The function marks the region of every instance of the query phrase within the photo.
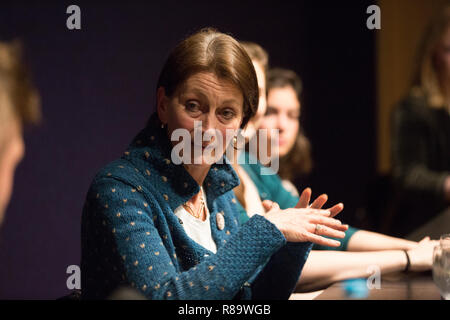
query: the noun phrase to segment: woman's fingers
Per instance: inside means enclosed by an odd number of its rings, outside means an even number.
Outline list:
[[[310,206],[310,208],[315,209],[321,209],[328,199],[328,196],[325,194],[323,194],[314,200],[314,201]],[[344,208],[344,207],[343,203],[340,203],[328,209],[331,213],[331,217],[333,217],[340,213]]]
[[[311,242],[319,245],[332,247],[336,247],[340,246],[340,242],[336,240],[330,239],[311,233],[307,233],[305,236],[307,240]]]
[[[310,223],[324,225],[337,230],[341,231],[345,231],[348,229],[348,225],[346,225],[342,224],[339,220],[333,218],[321,216],[319,215],[311,215]]]
[[[312,208],[310,209],[315,209],[315,211],[308,212],[308,213],[317,214],[329,217],[333,217],[340,213],[343,209],[344,207],[342,203],[336,205],[331,208],[327,209],[318,209]]]
[[[328,198],[329,197],[325,194],[322,194],[313,201],[313,203],[311,203],[310,208],[317,209],[321,209],[326,202],[327,202]]]
[[[263,208],[264,208],[266,212],[270,210],[272,207],[272,205],[273,201],[269,200],[266,200],[262,201]]]
[[[323,206],[328,200],[328,196],[325,194],[323,194],[316,198],[310,206],[309,203],[311,199],[312,191],[310,188],[306,188],[302,193],[298,202],[295,208],[302,208],[321,209]],[[329,216],[333,217],[340,213],[344,208],[344,207],[343,203],[340,203],[326,210],[330,211],[330,215]],[[322,212],[318,213],[322,215],[328,216],[326,213]]]
[[[344,208],[344,207],[343,203],[340,203],[336,205],[329,209],[328,209],[331,213],[330,217],[333,217],[340,213]]]
[[[311,197],[312,192],[310,188],[306,188],[302,193],[298,202],[295,208],[307,208],[309,204]]]
[[[341,243],[333,239],[329,239],[322,237],[325,236],[335,238],[345,238],[345,232],[348,229],[348,225],[343,225],[339,220],[329,217],[333,213],[329,210],[306,208],[293,208],[284,210],[280,210],[277,203],[270,201],[264,201],[263,204],[267,212],[265,216],[267,219],[277,226],[289,242],[296,242],[309,241],[326,246],[338,247]],[[332,208],[334,215],[342,209],[341,204]],[[299,200],[299,205],[301,204]]]
[[[318,215],[326,217],[330,217],[331,213],[330,210],[326,209],[315,209],[305,208],[307,209],[302,209],[299,211],[297,212],[302,213],[303,213],[315,215]]]
[[[274,202],[270,200],[265,200],[261,202],[266,212],[268,212],[272,210],[279,210],[280,208],[278,204],[279,203]]]
[[[327,236],[335,238],[345,238],[345,232],[336,230],[332,228],[330,228],[324,225],[318,224],[313,224],[311,227],[311,232],[317,235],[323,236]]]

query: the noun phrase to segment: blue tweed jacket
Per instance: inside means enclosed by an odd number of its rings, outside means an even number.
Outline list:
[[[199,191],[199,186],[182,165],[175,165],[170,161],[171,143],[164,129],[160,128],[159,121],[155,113],[144,129],[137,135],[121,158],[107,165],[95,177],[88,192],[82,215],[82,297],[89,299],[103,299],[119,286],[132,286],[151,299],[287,299],[294,289],[312,245],[308,243],[288,243],[280,231],[264,217],[256,215],[243,224],[239,223],[238,205],[232,190],[240,181],[229,164],[213,164],[204,182],[210,214],[212,236],[217,246],[216,255],[188,237],[174,210]],[[218,214],[224,216],[225,226],[221,231],[216,222]]]

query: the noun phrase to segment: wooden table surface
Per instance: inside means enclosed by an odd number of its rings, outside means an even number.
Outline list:
[[[431,272],[425,272],[427,273],[413,274],[395,274],[382,276],[381,285],[381,289],[370,289],[368,297],[364,300],[440,300],[441,298],[438,288],[433,282]],[[348,300],[351,299],[347,297],[343,288],[344,285],[341,281],[332,285],[319,294],[313,299],[318,300]]]

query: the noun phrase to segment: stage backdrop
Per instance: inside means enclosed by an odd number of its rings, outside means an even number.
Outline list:
[[[37,4],[17,1],[2,1],[0,5],[0,40],[20,38],[25,45],[26,56],[42,99],[43,121],[40,126],[26,132],[26,156],[17,169],[14,191],[0,235],[0,298],[53,299],[68,293],[66,283],[68,266],[80,264],[80,221],[84,199],[92,178],[98,169],[121,154],[155,109],[155,83],[168,52],[180,39],[202,27],[213,26],[242,40],[255,41],[267,49],[273,66],[292,68],[303,77],[305,91],[303,117],[305,131],[312,141],[315,166],[310,181],[314,194],[327,191],[331,202],[345,201],[346,209],[340,218],[356,225],[362,218],[355,213],[363,204],[365,186],[374,174],[375,144],[374,31],[366,29],[366,8],[373,2],[297,1],[201,1],[117,2],[75,1],[81,9],[81,30],[68,30],[66,9],[73,1],[48,1]]]

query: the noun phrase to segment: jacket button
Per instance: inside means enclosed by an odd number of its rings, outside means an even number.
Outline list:
[[[217,213],[216,217],[216,221],[217,227],[219,230],[223,230],[225,226],[225,220],[223,214],[219,213]]]
[[[181,218],[178,218],[179,223],[182,224],[183,224],[183,220],[182,222]]]

